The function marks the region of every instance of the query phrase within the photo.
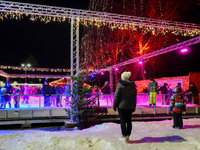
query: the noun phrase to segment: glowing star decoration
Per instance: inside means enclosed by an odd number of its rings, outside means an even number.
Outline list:
[[[182,49],[181,52],[184,53],[188,51],[188,49],[184,48],[186,49]]]

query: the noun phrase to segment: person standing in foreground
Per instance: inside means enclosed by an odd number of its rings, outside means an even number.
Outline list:
[[[173,111],[173,121],[174,123],[172,127],[175,128],[179,127],[177,128],[182,129],[183,125],[182,116],[182,112],[185,111],[186,111],[186,101],[184,97],[181,93],[181,89],[179,88],[174,88],[173,91],[174,94],[171,96],[170,101],[170,111]]]
[[[149,106],[150,107],[151,107],[152,103],[155,108],[156,106],[156,97],[158,89],[158,83],[152,78],[150,78],[150,83],[149,81],[148,89],[150,93]]]
[[[129,143],[129,137],[131,134],[132,129],[132,125],[131,120],[132,114],[135,110],[136,106],[136,86],[134,81],[130,81],[129,78],[131,76],[131,72],[123,72],[121,75],[121,80],[119,80],[115,93],[114,98],[113,109],[115,112],[117,108],[118,110],[119,115],[120,119],[121,129],[122,134],[122,138],[119,138],[119,140]]]

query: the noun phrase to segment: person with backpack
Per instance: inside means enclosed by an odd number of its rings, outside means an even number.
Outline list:
[[[148,89],[150,93],[149,103],[149,107],[151,107],[152,103],[155,108],[156,106],[156,97],[158,89],[158,83],[153,79],[155,78],[150,78],[150,83],[149,81]]]
[[[181,89],[179,88],[174,88],[173,90],[173,94],[170,99],[170,106],[169,110],[172,111],[173,111],[173,126],[171,127],[176,128],[182,129],[183,125],[182,116],[182,112],[185,111],[186,111],[186,101],[184,97],[181,93]]]

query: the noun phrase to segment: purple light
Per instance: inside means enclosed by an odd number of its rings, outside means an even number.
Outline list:
[[[140,65],[144,63],[141,61],[138,62]]]
[[[186,48],[184,49],[182,49],[181,52],[183,53],[188,51]]]
[[[101,72],[101,75],[104,75],[104,72]]]
[[[118,68],[115,68],[115,71],[118,71]]]

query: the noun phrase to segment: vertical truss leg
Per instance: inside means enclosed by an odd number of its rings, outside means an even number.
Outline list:
[[[78,75],[79,73],[79,18],[72,17],[71,20],[71,76]],[[73,110],[71,106],[70,117],[71,122],[73,122],[73,116],[72,114]],[[73,82],[71,79],[71,91],[73,94]],[[73,101],[73,97],[72,96],[71,101]]]
[[[112,93],[113,91],[113,72],[112,71],[114,70],[110,70],[109,73],[109,82],[111,90]]]

